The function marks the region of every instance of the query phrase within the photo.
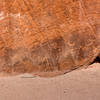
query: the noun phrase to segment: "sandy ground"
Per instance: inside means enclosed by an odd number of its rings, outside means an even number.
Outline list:
[[[100,64],[96,63],[92,65],[89,68],[85,69],[76,70],[71,72],[64,75],[59,76],[51,78],[47,78],[33,77],[32,75],[26,74],[17,76],[9,77],[0,77],[0,100],[100,100]]]

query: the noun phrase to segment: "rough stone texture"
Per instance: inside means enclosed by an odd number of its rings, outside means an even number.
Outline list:
[[[53,72],[55,73],[56,71],[60,72],[66,72],[74,69],[81,66],[90,64],[99,54],[100,52],[100,0],[46,0],[0,0],[0,71],[11,72],[20,72],[18,73],[27,72],[49,72],[47,73]]]

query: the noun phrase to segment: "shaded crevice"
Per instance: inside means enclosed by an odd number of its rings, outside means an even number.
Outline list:
[[[98,55],[91,64],[96,63],[100,63],[100,57]]]

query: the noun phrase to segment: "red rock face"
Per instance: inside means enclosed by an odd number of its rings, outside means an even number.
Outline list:
[[[98,0],[45,0],[1,0],[0,3],[0,65],[0,71],[11,72],[40,72],[53,72],[58,71],[60,72],[72,70],[78,67],[89,64],[99,55],[100,51],[100,1]]]

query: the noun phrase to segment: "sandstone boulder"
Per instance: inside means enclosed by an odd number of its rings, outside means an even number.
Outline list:
[[[100,0],[45,0],[1,0],[0,3],[0,71],[3,72],[10,72],[8,73],[15,72],[22,73],[26,72],[43,73],[52,73],[50,72],[56,73],[56,71],[61,72],[66,72],[91,63],[100,53]]]

